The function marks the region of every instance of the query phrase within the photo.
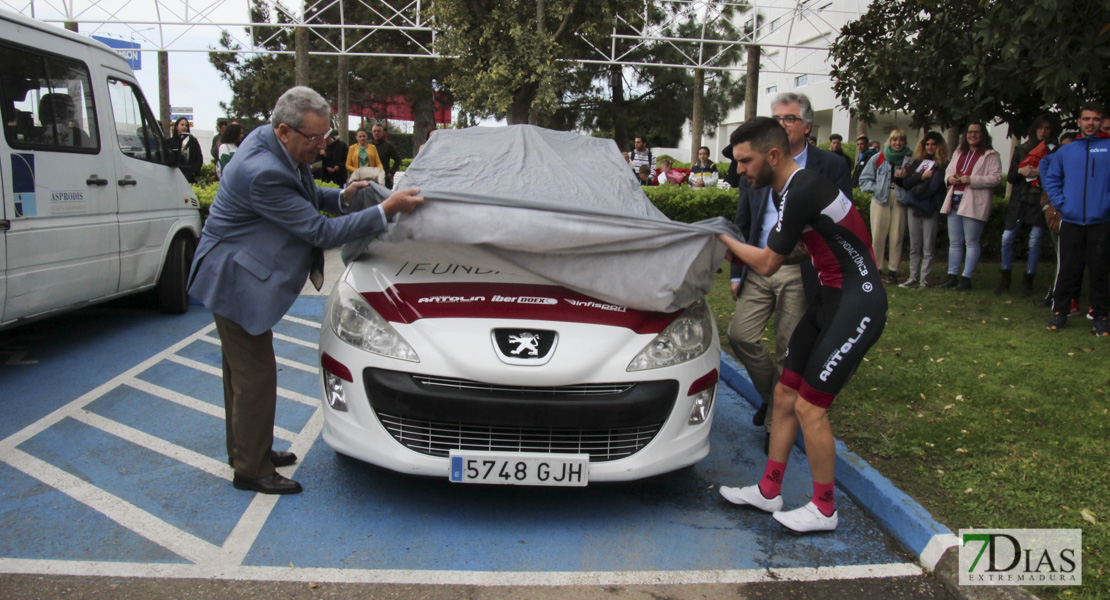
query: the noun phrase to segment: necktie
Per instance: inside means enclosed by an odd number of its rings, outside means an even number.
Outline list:
[[[324,280],[324,252],[322,248],[318,247],[313,247],[311,265],[309,279],[317,291],[321,291]],[[302,182],[305,186],[309,194],[313,193],[314,184],[307,168],[299,165],[298,169]]]

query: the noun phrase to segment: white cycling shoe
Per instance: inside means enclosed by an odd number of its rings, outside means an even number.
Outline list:
[[[831,516],[825,516],[812,501],[802,507],[789,511],[775,511],[772,517],[786,527],[798,533],[805,533],[819,531],[830,531],[835,530],[838,524],[838,514],[835,510]]]
[[[769,499],[764,497],[757,484],[741,488],[722,486],[719,489],[720,494],[727,500],[732,503],[738,505],[749,505],[770,513],[774,513],[782,509],[783,501],[781,494]]]

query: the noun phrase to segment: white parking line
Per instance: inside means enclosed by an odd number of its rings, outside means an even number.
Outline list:
[[[184,366],[222,378],[222,369],[188,358],[176,354],[172,354],[165,357],[166,359]],[[311,406],[315,406],[319,404],[320,400],[293,391],[278,387],[277,392],[277,396]],[[313,368],[311,372],[317,372]]]
[[[139,379],[133,379],[123,383],[124,384],[144,392],[216,418],[225,419],[225,411],[223,407],[199,400]],[[287,441],[295,440],[296,434],[279,426],[274,426],[274,437]]]
[[[13,467],[69,496],[98,512],[127,529],[193,562],[199,562],[210,558],[219,548],[171,525],[146,511],[86,481],[18,449],[5,453],[4,461]]]
[[[314,321],[296,317],[290,315],[286,315],[282,317],[284,320],[299,324],[304,325],[318,329],[321,327],[321,323]]]
[[[0,559],[0,572],[8,573],[93,576],[227,579],[245,581],[279,581],[294,582],[510,586],[656,585],[711,584],[738,584],[787,581],[841,580],[922,576],[924,572],[920,566],[909,563],[893,563],[831,567],[731,570],[672,571],[522,572],[439,571],[433,570],[376,570],[321,568],[228,566],[213,572],[213,565],[143,564],[132,563],[57,561],[18,559]]]
[[[83,412],[73,417],[82,422],[144,448],[158,453],[230,482],[233,474],[227,464],[196,452],[112,420],[90,412]]]
[[[281,357],[276,357],[277,363],[286,366],[307,372],[315,374],[319,372],[317,365],[310,365]],[[213,345],[220,346],[220,340],[216,337],[206,336],[201,338],[202,341],[209,343]],[[311,347],[316,348],[316,344]]]

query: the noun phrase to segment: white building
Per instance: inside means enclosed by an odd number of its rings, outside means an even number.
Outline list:
[[[760,14],[756,38],[762,48],[757,115],[771,116],[771,102],[778,93],[791,92],[807,95],[814,109],[816,119],[811,134],[817,138],[819,144],[827,144],[829,135],[837,133],[843,136],[845,145],[852,146],[859,133],[866,133],[872,141],[878,140],[885,144],[891,130],[897,127],[905,131],[911,149],[925,133],[910,127],[910,117],[902,112],[879,114],[875,123],[862,124],[845,109],[834,93],[828,47],[839,35],[841,28],[867,11],[871,0],[762,0],[755,3],[751,11],[740,17],[749,23],[755,14]],[[720,149],[727,145],[729,134],[745,120],[745,106],[730,112],[717,129],[703,132],[702,145],[708,146],[715,161],[720,157]],[[1008,165],[1011,145],[1006,142],[1006,126],[994,125],[989,128],[996,150],[1000,152],[1004,167]],[[690,129],[688,122],[675,156],[688,157],[691,148]],[[961,93],[958,89],[937,91],[939,93]]]

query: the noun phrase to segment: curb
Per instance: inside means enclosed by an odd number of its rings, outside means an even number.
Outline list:
[[[1019,587],[983,588],[959,585],[958,560],[959,537],[933,518],[931,514],[860,457],[849,450],[841,441],[837,440],[836,484],[889,534],[916,557],[923,568],[934,574],[950,593],[960,598],[971,600],[1035,600],[1036,596]],[[754,408],[758,408],[762,400],[739,363],[729,355],[721,353],[721,380],[734,390]],[[794,444],[804,450],[802,437],[798,436]]]

